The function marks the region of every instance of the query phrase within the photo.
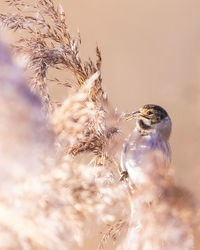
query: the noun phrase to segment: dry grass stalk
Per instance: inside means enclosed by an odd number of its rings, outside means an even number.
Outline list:
[[[7,166],[6,181],[0,187],[0,225],[1,231],[0,249],[73,249],[75,243],[82,244],[87,236],[91,231],[90,223],[97,225],[104,223],[111,224],[100,245],[103,249],[110,236],[112,241],[116,241],[121,233],[126,233],[117,249],[144,249],[153,250],[168,249],[172,250],[181,249],[199,249],[199,205],[187,192],[173,183],[173,178],[159,160],[159,155],[152,156],[152,162],[143,167],[146,178],[146,184],[137,190],[131,190],[128,198],[128,186],[124,183],[119,182],[119,177],[113,162],[119,163],[115,155],[120,153],[121,141],[119,134],[121,117],[109,104],[101,85],[101,54],[97,47],[97,62],[93,63],[90,59],[83,63],[79,55],[80,37],[73,39],[69,32],[66,24],[64,11],[60,5],[56,8],[52,0],[38,0],[33,3],[19,0],[7,0],[8,4],[16,9],[13,14],[0,14],[0,21],[10,29],[16,31],[21,30],[22,37],[14,46],[16,51],[30,55],[28,69],[32,70],[32,78],[29,85],[31,89],[40,96],[41,100],[33,94],[29,90],[21,74],[10,58],[4,47],[0,43],[0,62],[1,68],[6,68],[5,73],[1,78],[0,110],[1,114],[0,141],[1,166]],[[73,93],[59,106],[55,104],[49,94],[47,78],[49,68],[57,68],[71,72],[77,81],[65,85],[74,89]],[[86,152],[92,152],[93,165],[76,163],[75,155]],[[16,186],[9,185],[9,196],[4,187],[13,182]],[[48,115],[46,119],[42,108],[41,101]],[[32,176],[33,169],[41,169]],[[4,179],[5,175],[2,170],[0,178]],[[131,213],[129,216],[129,206],[131,202]],[[55,78],[55,83],[59,83],[59,79]],[[12,125],[17,124],[14,131]]]
[[[10,6],[15,8],[15,12],[12,14],[1,14],[0,19],[3,25],[14,31],[21,31],[21,37],[14,46],[17,51],[29,55],[29,63],[28,67],[33,71],[33,77],[31,83],[31,88],[38,94],[39,94],[45,106],[53,108],[54,104],[49,96],[48,85],[46,80],[48,67],[61,69],[70,71],[75,76],[78,87],[83,85],[87,79],[101,68],[101,55],[100,50],[96,47],[97,62],[93,63],[90,59],[83,63],[79,55],[79,47],[81,43],[80,35],[78,38],[74,39],[69,32],[65,20],[65,14],[61,5],[56,8],[52,0],[38,0],[33,2],[29,1],[16,0],[9,0],[7,1]],[[99,75],[96,86],[96,94],[102,95],[103,91],[101,87],[101,76]],[[95,100],[98,96],[94,96]]]
[[[199,249],[200,245],[199,237],[200,233],[199,203],[192,196],[188,191],[175,185],[173,179],[173,174],[169,172],[169,170],[162,165],[162,156],[158,153],[152,156],[152,160],[146,165],[142,167],[146,176],[146,183],[138,190],[131,194],[132,209],[128,228],[128,232],[126,237],[121,244],[118,249],[138,249],[159,250],[163,249],[167,250],[190,249]]]
[[[0,190],[2,201],[0,224],[2,228],[2,235],[7,239],[1,242],[0,248],[5,249],[27,249],[66,249],[73,248],[73,244],[78,243],[80,246],[90,230],[89,224],[110,223],[116,219],[121,212],[127,213],[128,207],[124,206],[127,201],[126,191],[123,184],[119,183],[117,174],[113,174],[111,165],[98,168],[83,164],[77,164],[71,159],[66,159],[66,153],[75,155],[80,152],[92,151],[101,159],[109,158],[109,141],[111,141],[112,135],[118,132],[119,115],[110,109],[101,86],[100,66],[101,62],[100,52],[97,48],[98,61],[96,65],[90,60],[83,64],[78,55],[78,46],[80,42],[72,39],[64,22],[64,13],[59,6],[57,11],[51,1],[37,1],[36,6],[39,14],[36,18],[23,14],[22,8],[37,10],[34,6],[25,4],[21,1],[9,1],[10,5],[16,7],[18,14],[9,15],[1,14],[1,20],[8,28],[16,30],[21,29],[30,35],[25,38],[21,38],[15,47],[17,51],[29,54],[29,66],[33,71],[33,77],[30,86],[41,97],[44,107],[53,107],[55,111],[50,108],[48,117],[52,120],[54,126],[56,143],[56,150],[52,141],[48,141],[47,146],[55,151],[53,158],[50,152],[41,158],[44,171],[37,173],[35,177],[28,176],[24,170],[19,182],[15,181],[15,186],[10,195],[12,203],[2,190]],[[58,65],[74,73],[78,84],[71,84],[74,88],[74,93],[59,107],[54,105],[48,93],[48,85],[46,80],[47,68],[56,67]],[[25,135],[27,151],[37,145],[37,151],[41,152],[45,139],[35,137],[41,125],[30,121],[31,128],[25,129],[32,132],[35,141],[30,141]],[[29,116],[38,116],[26,105]],[[26,166],[26,161],[19,163],[19,168],[23,170]],[[12,225],[11,217],[17,217],[16,223]],[[24,148],[19,146],[19,153],[24,154]],[[38,105],[39,110],[36,112],[43,114],[41,105]],[[16,143],[20,144],[22,138],[17,136]],[[14,115],[12,124],[20,118]],[[16,131],[21,133],[24,129],[20,127]],[[32,157],[36,157],[36,152],[32,151]],[[49,123],[44,132],[44,137],[48,129]],[[9,162],[9,171],[13,165]],[[6,135],[8,140],[13,136]],[[34,160],[34,168],[38,165]],[[12,111],[17,110],[14,105]],[[38,145],[38,140],[43,142]],[[101,160],[101,165],[106,162]],[[34,109],[37,105],[32,104]],[[23,88],[27,88],[24,83]],[[54,167],[51,171],[49,167]],[[44,120],[44,124],[48,121]]]
[[[126,192],[123,184],[118,182],[114,173],[112,173],[112,169],[105,166],[100,167],[92,167],[88,165],[79,163],[75,163],[74,159],[62,154],[62,145],[55,147],[53,139],[53,133],[42,111],[42,106],[40,100],[35,95],[31,93],[26,84],[19,69],[13,64],[5,47],[0,42],[0,64],[2,69],[6,69],[5,74],[1,78],[1,93],[0,97],[1,107],[1,119],[0,134],[1,139],[0,146],[0,153],[1,157],[0,162],[1,173],[0,198],[1,202],[0,211],[0,222],[1,234],[0,249],[74,249],[75,244],[81,245],[84,240],[92,231],[92,226],[104,223],[110,223],[114,221],[122,211],[126,212],[127,210],[125,205],[127,201]],[[4,167],[6,167],[6,180],[5,175]],[[13,124],[17,125],[13,131]],[[7,73],[12,71],[13,75]]]
[[[84,85],[73,95],[68,98],[60,107],[56,109],[55,113],[53,115],[53,122],[56,133],[63,140],[65,144],[69,154],[75,155],[81,152],[94,152],[97,156],[102,157],[107,155],[108,151],[108,144],[110,140],[112,140],[113,135],[117,134],[119,130],[119,115],[106,104],[99,102],[95,102],[91,99],[96,89],[96,81],[99,77],[99,73],[97,71],[92,77],[88,79]]]
[[[111,225],[108,225],[108,228],[105,233],[104,233],[98,248],[100,250],[104,250],[109,241],[112,241],[113,245],[114,243],[116,247],[117,245],[117,243],[121,237],[122,233],[122,231],[126,231],[128,227],[128,221],[122,220],[120,220],[115,223]],[[125,234],[124,235],[125,237]]]
[[[18,13],[10,14],[1,14],[0,19],[4,26],[17,31],[22,29],[21,37],[14,47],[18,51],[29,55],[29,63],[28,67],[33,71],[33,77],[31,81],[31,88],[40,95],[43,101],[45,108],[50,107],[50,111],[56,110],[53,114],[53,121],[56,133],[61,134],[65,134],[65,144],[67,147],[67,152],[75,155],[80,152],[87,151],[91,151],[97,153],[102,158],[105,154],[105,146],[112,137],[112,135],[118,133],[119,117],[111,108],[108,104],[103,90],[101,84],[101,55],[100,50],[96,47],[97,62],[93,63],[90,59],[83,63],[79,55],[79,47],[81,43],[80,35],[77,39],[73,39],[68,30],[65,20],[65,14],[60,4],[56,10],[52,0],[38,0],[31,4],[24,3],[23,1],[16,1],[8,0],[9,5],[15,8]],[[77,83],[69,83],[68,86],[74,87],[74,95],[70,96],[59,108],[56,108],[49,94],[47,80],[47,70],[51,67],[70,71],[75,77]],[[56,84],[60,80],[56,78]]]

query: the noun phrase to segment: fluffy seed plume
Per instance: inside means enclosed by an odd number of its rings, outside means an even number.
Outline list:
[[[74,39],[69,32],[65,19],[65,14],[61,5],[56,8],[52,0],[38,0],[31,3],[22,1],[7,0],[8,4],[15,9],[14,13],[6,14],[0,14],[0,20],[3,25],[14,31],[21,31],[20,36],[21,36],[14,46],[15,50],[21,53],[27,54],[29,58],[28,68],[32,71],[32,78],[30,84],[32,90],[40,96],[46,108],[50,108],[51,111],[54,107],[54,104],[50,96],[47,81],[48,68],[54,68],[71,72],[74,76],[76,80],[76,83],[65,84],[65,86],[82,86],[88,78],[101,69],[101,55],[100,50],[96,47],[97,62],[93,63],[91,59],[85,62],[82,61],[79,55],[79,47],[81,43],[80,35],[78,38]],[[99,73],[97,87],[98,93],[103,93],[101,86],[101,77]],[[59,79],[56,77],[55,82],[60,83]]]
[[[108,230],[103,235],[100,245],[100,249],[104,249],[110,240],[116,249],[168,250],[187,249],[199,249],[199,203],[185,190],[174,184],[173,174],[164,168],[158,155],[148,164],[143,167],[145,182],[140,189],[130,189],[125,180],[121,183],[117,168],[122,146],[121,120],[132,115],[120,115],[110,104],[102,87],[101,68],[101,56],[100,49],[96,49],[97,59],[95,63],[90,59],[83,62],[79,54],[81,40],[79,35],[75,40],[68,30],[65,13],[61,5],[56,6],[52,0],[37,0],[33,2],[18,0],[7,0],[8,5],[14,9],[10,14],[0,13],[0,20],[3,26],[18,33],[20,38],[12,47],[12,52],[28,55],[28,64],[26,70],[31,76],[27,83],[24,79],[23,74],[13,62],[7,49],[0,43],[0,155],[0,200],[0,249],[46,249],[50,250],[59,249],[74,249],[78,246],[82,246],[89,235],[94,236],[93,229],[97,228],[97,235],[109,223]],[[73,75],[73,81],[63,82],[57,76],[53,79],[53,83],[73,88],[62,104],[57,104],[49,93],[49,69],[57,69]]]

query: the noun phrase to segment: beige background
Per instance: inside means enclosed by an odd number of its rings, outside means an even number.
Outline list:
[[[165,1],[161,0],[103,0],[99,1],[95,0],[74,1],[62,2],[69,17],[69,21],[74,32],[78,26],[81,32],[83,40],[83,48],[86,54],[93,55],[95,45],[98,43],[102,51],[103,59],[103,83],[113,104],[123,111],[130,111],[137,108],[146,103],[153,103],[158,104],[166,108],[172,119],[173,123],[173,131],[171,139],[173,154],[173,164],[177,172],[177,177],[180,182],[193,185],[191,188],[195,190],[200,189],[198,186],[200,173],[200,57],[200,1],[192,0],[188,1],[184,0],[169,0]]]
[[[122,111],[130,111],[136,109],[144,104],[149,103],[159,104],[165,108],[171,116],[173,123],[173,132],[171,138],[171,142],[173,154],[173,165],[175,169],[178,182],[187,186],[199,194],[200,189],[199,184],[200,168],[200,56],[200,1],[196,0],[150,0],[146,1],[142,0],[75,0],[71,1],[61,0],[56,2],[61,3],[66,12],[68,22],[71,32],[75,35],[78,29],[81,33],[82,41],[82,56],[95,58],[95,47],[97,43],[102,51],[103,63],[103,84],[113,105]],[[56,89],[54,94],[59,99],[63,99],[66,94],[64,90]],[[1,12],[8,12],[7,6],[3,1],[0,1]],[[8,39],[13,39],[10,35]]]
[[[173,130],[171,141],[173,156],[173,165],[176,171],[177,180],[180,184],[185,185],[198,194],[200,193],[199,179],[200,177],[200,1],[196,0],[95,0],[73,0],[69,1],[61,0],[59,1],[66,11],[70,29],[75,34],[79,28],[82,38],[82,55],[94,57],[96,43],[100,46],[103,58],[103,84],[113,105],[117,107],[122,111],[131,111],[147,103],[153,103],[158,104],[166,108],[172,119],[173,125]],[[56,93],[58,98],[64,98],[65,93]],[[1,2],[1,12],[4,12],[5,5]],[[96,242],[91,249],[96,249]]]
[[[146,1],[142,0],[81,0],[65,1],[61,1],[67,14],[70,27],[74,34],[78,28],[81,32],[83,43],[82,47],[84,56],[94,56],[94,50],[96,43],[100,46],[103,58],[103,84],[113,105],[124,111],[130,111],[137,108],[146,103],[153,103],[158,104],[166,108],[172,119],[173,123],[173,131],[171,140],[173,155],[173,166],[175,167],[179,183],[185,184],[195,191],[200,190],[199,184],[200,168],[200,1],[196,0],[150,0]]]

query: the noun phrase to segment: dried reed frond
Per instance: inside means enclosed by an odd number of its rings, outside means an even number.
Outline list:
[[[83,151],[91,151],[101,156],[106,154],[108,146],[106,144],[118,130],[117,126],[118,120],[116,111],[113,115],[105,97],[104,98],[100,83],[100,72],[92,69],[92,62],[86,76],[83,82],[79,78],[78,82],[79,86],[68,99],[48,117],[52,119],[59,146],[55,149],[52,139],[53,134],[44,113],[39,99],[29,91],[24,81],[19,88],[23,95],[13,105],[9,111],[2,105],[2,109],[5,113],[3,117],[12,110],[10,124],[19,124],[15,132],[21,135],[16,137],[11,133],[5,135],[8,141],[14,138],[17,144],[23,144],[23,130],[26,143],[26,149],[22,146],[18,147],[18,153],[23,155],[31,149],[31,157],[26,155],[26,160],[20,165],[18,171],[31,160],[30,168],[42,166],[44,170],[36,174],[34,178],[23,170],[20,181],[15,182],[15,187],[8,198],[0,187],[1,202],[0,217],[1,237],[5,239],[0,242],[0,249],[27,249],[72,249],[75,243],[80,245],[90,232],[90,225],[115,222],[120,214],[128,213],[129,206],[124,206],[128,201],[124,185],[118,181],[118,176],[112,172],[112,168],[104,166],[100,168],[78,163],[62,154],[65,150],[74,155]],[[21,120],[24,126],[19,123],[17,106],[20,107],[25,118]],[[55,150],[53,157],[50,150],[46,155],[42,149],[46,147]],[[41,157],[41,162],[36,161],[37,153],[34,146],[37,146]],[[15,76],[12,85],[16,79],[21,82],[22,76],[16,77],[16,71],[9,69]],[[44,103],[47,94],[41,90],[40,93]],[[14,165],[10,160],[8,166],[9,172]],[[28,95],[28,105],[24,100],[23,94]],[[60,136],[65,133],[63,147]],[[17,95],[18,88],[13,88],[13,94]],[[26,137],[30,132],[33,138]],[[42,81],[45,75],[40,74]],[[36,80],[38,85],[38,77],[36,73]],[[2,159],[8,159],[6,154]],[[10,218],[17,218],[13,222]],[[34,103],[29,104],[29,99]],[[25,106],[21,109],[21,103]],[[21,2],[16,0],[17,5]],[[1,138],[5,138],[0,133]]]
[[[88,234],[92,233],[91,225],[96,226],[106,223],[110,225],[108,230],[103,237],[100,247],[103,249],[109,238],[113,241],[119,240],[118,249],[170,250],[183,249],[199,249],[199,204],[183,189],[176,186],[173,181],[173,176],[163,165],[158,154],[152,155],[152,161],[142,167],[146,182],[137,190],[128,189],[128,184],[119,181],[119,176],[113,163],[120,164],[117,157],[120,153],[122,142],[120,136],[120,123],[123,118],[131,118],[131,114],[121,116],[109,104],[101,85],[101,53],[97,47],[97,62],[93,63],[90,59],[86,62],[82,61],[79,55],[79,49],[81,42],[80,35],[76,40],[71,36],[65,21],[65,14],[60,4],[57,9],[52,0],[38,0],[32,3],[28,1],[16,0],[7,0],[8,4],[15,9],[13,14],[0,14],[0,22],[11,30],[20,31],[20,40],[13,46],[17,52],[26,53],[29,57],[28,69],[32,69],[32,78],[29,84],[24,81],[21,73],[12,61],[5,47],[0,43],[0,65],[1,69],[0,78],[0,171],[0,177],[3,181],[0,185],[0,249],[74,249],[74,244],[82,245]],[[63,85],[73,87],[73,91],[65,101],[58,106],[52,100],[49,94],[47,75],[49,67],[64,70],[73,74],[75,81]],[[80,160],[76,161],[75,156],[82,152],[94,152],[91,157],[94,164],[82,164]],[[15,184],[9,190],[9,196],[6,188],[10,182]],[[31,93],[30,89],[38,94],[40,98]],[[60,81],[56,76],[55,83]]]
[[[21,0],[20,1],[9,0],[7,1],[11,7],[15,7],[15,13],[11,14],[0,14],[0,20],[3,25],[14,31],[24,31],[19,35],[21,36],[14,47],[19,52],[24,53],[29,55],[29,62],[28,67],[33,71],[33,75],[31,83],[31,88],[38,94],[39,94],[45,106],[53,108],[53,104],[49,94],[48,85],[46,81],[47,70],[51,67],[54,68],[68,70],[74,75],[77,82],[77,86],[82,86],[88,78],[96,72],[100,70],[101,66],[101,55],[100,50],[96,47],[97,62],[93,63],[91,59],[85,62],[82,61],[79,55],[79,47],[81,43],[80,35],[78,38],[74,39],[69,32],[65,20],[65,14],[61,5],[56,8],[52,0],[38,0],[28,4]],[[97,80],[98,92],[102,94],[103,92],[101,85],[101,77],[100,73]]]
[[[118,185],[114,180],[112,175],[108,175],[107,169],[103,168],[88,168],[87,165],[76,164],[72,161],[68,159],[63,159],[60,165],[51,170],[48,174],[45,174],[34,180],[28,179],[22,183],[18,183],[15,188],[12,195],[15,200],[10,201],[5,197],[1,198],[2,204],[0,211],[0,226],[7,229],[2,231],[8,234],[11,238],[15,237],[16,241],[10,241],[8,246],[13,250],[17,241],[22,250],[24,244],[31,249],[73,249],[75,243],[81,246],[87,235],[92,233],[93,224],[111,223],[119,213],[125,210],[124,207],[126,200],[125,190],[122,185]],[[13,222],[8,218],[16,218]],[[0,245],[6,243],[3,241]],[[112,192],[109,191],[112,187]]]
[[[143,170],[146,177],[146,183],[138,190],[131,194],[131,201],[132,205],[130,218],[127,235],[118,249],[140,249],[157,250],[164,249],[168,250],[189,249],[199,249],[200,245],[199,239],[200,233],[199,203],[192,196],[188,191],[175,185],[173,179],[173,175],[170,174],[168,169],[162,165],[162,156],[158,153],[156,153],[148,164],[143,166]]]
[[[87,151],[91,151],[96,153],[100,156],[105,155],[105,147],[114,134],[118,132],[119,122],[118,115],[108,104],[103,90],[101,84],[101,55],[100,50],[96,47],[97,62],[93,63],[90,59],[83,63],[79,55],[79,47],[81,43],[80,35],[77,39],[72,39],[65,21],[65,14],[60,4],[57,9],[52,0],[37,0],[34,4],[18,1],[8,0],[9,5],[15,8],[18,13],[10,14],[1,14],[0,19],[3,25],[15,30],[22,30],[21,37],[14,47],[18,51],[29,55],[29,63],[28,67],[32,69],[33,75],[31,82],[31,89],[35,89],[35,92],[38,93],[43,101],[45,108],[50,107],[50,112],[56,108],[49,95],[48,85],[46,81],[47,72],[48,68],[57,68],[70,71],[75,76],[76,84],[68,83],[68,86],[74,86],[74,93],[57,109],[53,115],[53,122],[57,134],[66,134],[65,138],[66,142],[67,152],[75,155],[80,152]],[[56,84],[60,81],[56,78]]]
[[[43,112],[41,103],[38,97],[31,93],[24,80],[21,72],[13,63],[5,47],[0,42],[0,66],[2,70],[0,76],[1,86],[0,101],[1,105],[0,110],[0,156],[1,154],[0,165],[1,172],[0,197],[1,202],[0,209],[0,226],[1,230],[0,237],[0,249],[73,249],[75,244],[81,245],[85,238],[91,233],[94,224],[111,223],[116,220],[119,214],[124,214],[128,212],[126,189],[123,184],[119,182],[112,170],[106,166],[94,167],[85,164],[77,163],[73,159],[62,154],[62,148],[55,148],[53,139],[54,135],[50,125]]]
[[[101,85],[101,55],[100,50],[96,47],[97,62],[93,63],[90,59],[83,63],[79,55],[79,47],[81,43],[80,35],[77,39],[73,39],[68,30],[65,20],[65,13],[60,5],[56,8],[52,0],[38,0],[33,4],[27,2],[9,0],[8,2],[11,7],[15,7],[17,13],[11,14],[1,14],[0,19],[3,25],[15,30],[22,30],[21,37],[14,47],[18,51],[29,55],[29,62],[28,66],[33,72],[33,76],[31,80],[31,87],[35,92],[39,94],[43,102],[45,110],[56,111],[51,115],[55,130],[59,137],[59,142],[63,141],[65,145],[67,153],[75,155],[78,153],[91,151],[98,155],[98,158],[106,159],[108,151],[108,146],[113,138],[113,135],[119,133],[119,115],[111,107],[108,103]],[[70,71],[74,76],[76,80],[76,84],[70,83],[66,85],[74,87],[74,91],[60,107],[56,107],[49,95],[47,80],[47,69],[54,68]],[[56,78],[55,84],[59,83],[59,79]]]
[[[122,233],[122,231],[124,231],[128,229],[128,221],[124,220],[120,220],[115,223],[111,225],[108,225],[108,229],[107,229],[106,233],[104,233],[98,248],[100,250],[104,250],[106,245],[109,242],[107,241],[112,241],[113,245],[115,243],[116,245],[117,240],[119,240]]]
[[[53,116],[53,122],[56,133],[63,139],[67,149],[68,149],[68,153],[75,155],[80,152],[85,152],[91,151],[100,156],[106,155],[108,145],[108,141],[112,139],[113,136],[119,132],[119,118],[118,114],[109,107],[106,101],[98,102],[93,101],[93,98],[96,94],[96,81],[99,77],[99,73],[97,72],[89,78],[86,82],[79,90],[79,91],[69,97],[61,106],[62,107],[57,108]]]

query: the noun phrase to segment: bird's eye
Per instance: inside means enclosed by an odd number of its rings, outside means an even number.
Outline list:
[[[148,111],[147,114],[148,115],[152,115],[154,113],[152,111]]]

